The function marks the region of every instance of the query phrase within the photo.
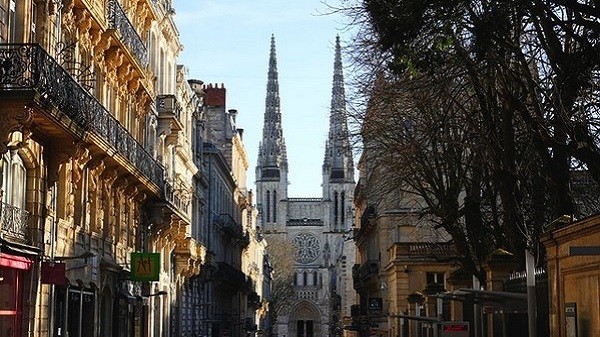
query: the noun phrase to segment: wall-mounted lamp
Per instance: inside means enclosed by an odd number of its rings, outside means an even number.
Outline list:
[[[409,269],[408,265],[404,265],[404,272],[407,273],[409,272]]]

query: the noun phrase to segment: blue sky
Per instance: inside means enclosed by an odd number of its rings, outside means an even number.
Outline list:
[[[286,142],[289,167],[289,197],[321,197],[322,166],[328,129],[333,71],[335,35],[340,35],[343,44],[346,38],[346,19],[340,15],[326,13],[331,11],[322,0],[283,1],[279,0],[174,0],[175,19],[184,48],[178,62],[187,66],[189,78],[198,79],[208,83],[223,83],[227,91],[227,109],[238,109],[238,128],[244,128],[244,141],[250,162],[248,173],[248,188],[254,190],[254,175],[258,146],[262,133],[270,40],[271,34],[275,35],[277,52],[283,132]]]

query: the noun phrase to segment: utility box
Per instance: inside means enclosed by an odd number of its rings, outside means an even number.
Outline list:
[[[469,322],[438,322],[437,325],[438,337],[469,337]]]

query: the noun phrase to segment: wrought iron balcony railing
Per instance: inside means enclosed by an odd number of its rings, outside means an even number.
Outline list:
[[[5,236],[15,238],[25,243],[28,241],[27,233],[29,213],[28,211],[3,202],[1,210],[1,226],[2,236]]]
[[[379,265],[377,261],[378,260],[368,260],[367,262],[361,265],[359,270],[359,274],[362,279],[364,279],[370,276],[377,275],[378,275],[379,271]]]
[[[215,277],[221,280],[229,283],[239,288],[245,287],[246,276],[243,272],[236,268],[225,262],[217,262],[218,268],[215,274]]]
[[[51,114],[58,113],[54,117],[61,121],[75,124],[79,129],[97,134],[110,147],[136,167],[139,172],[162,190],[164,185],[163,168],[131,135],[126,128],[108,112],[100,102],[73,79],[42,47],[36,44],[0,44],[0,93],[4,91],[22,91],[31,90],[47,104],[52,105],[58,109],[48,109]]]
[[[80,128],[87,129],[90,122],[89,112],[94,99],[78,84],[66,70],[38,45],[30,44],[0,44],[0,91],[32,89],[46,102],[56,107],[57,119],[62,120],[65,116]]]
[[[237,222],[228,214],[220,214],[216,216],[215,221],[216,224],[226,231],[227,231],[233,236],[237,238],[243,238],[244,236],[243,230],[241,225]]]
[[[108,7],[108,19],[110,29],[116,29],[121,34],[124,43],[137,58],[140,63],[143,67],[147,66],[149,60],[147,48],[128,18],[125,12],[117,0],[109,0]]]
[[[171,206],[178,210],[180,212],[180,216],[184,217],[186,221],[190,222],[190,210],[191,206],[190,202],[189,197],[182,196],[181,191],[174,188],[172,184],[168,182],[165,182],[164,189],[164,197],[167,202],[171,204]]]

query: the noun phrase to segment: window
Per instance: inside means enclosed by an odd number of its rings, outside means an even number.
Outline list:
[[[341,192],[340,199],[340,219],[341,217],[342,230],[344,230],[346,229],[345,224],[345,192]]]
[[[338,224],[338,210],[339,212],[338,205],[338,192],[334,192],[334,230],[337,230]]]
[[[444,285],[445,283],[445,275],[444,273],[436,272],[427,272],[426,275],[426,284],[438,283],[439,284]]]
[[[267,191],[266,194],[266,222],[270,222],[270,191]]]
[[[273,191],[273,222],[276,222],[277,220],[277,192],[275,191]]]
[[[0,0],[0,43],[6,43],[15,42],[15,13],[15,9],[16,5],[14,0]]]
[[[16,150],[10,150],[2,156],[3,164],[3,172],[2,189],[4,193],[3,202],[7,204],[25,210],[26,174],[26,169],[21,158],[18,154]]]

